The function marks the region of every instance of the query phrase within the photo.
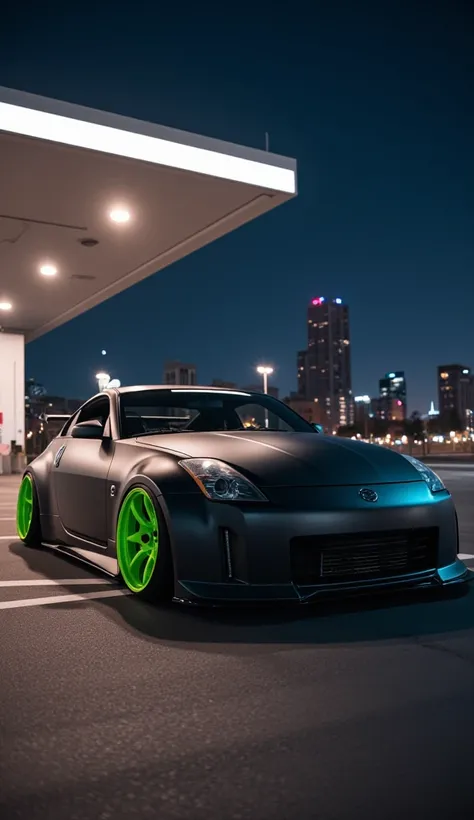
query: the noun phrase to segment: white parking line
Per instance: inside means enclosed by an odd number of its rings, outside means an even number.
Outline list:
[[[10,535],[0,536],[0,540],[5,540],[14,541],[18,540],[18,535],[16,534],[14,535]]]
[[[108,578],[100,578],[90,577],[92,578],[56,579],[41,579],[0,581],[0,588],[12,587],[15,588],[19,587],[42,586],[52,586],[81,585],[85,586],[90,585],[109,585],[115,582]]]
[[[470,554],[459,553],[458,556],[459,559],[464,561],[467,560],[474,559],[474,555]]]
[[[17,519],[14,517],[0,517],[0,521],[14,521]]]
[[[77,594],[64,595],[12,601],[0,602],[0,609],[8,609],[50,605],[54,604],[80,602],[89,600],[130,595],[130,591],[121,589],[115,589],[106,591]]]

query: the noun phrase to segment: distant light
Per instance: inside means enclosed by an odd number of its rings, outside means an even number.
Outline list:
[[[316,306],[320,305],[325,302],[325,297],[320,297],[312,300],[312,304]]]
[[[130,221],[130,213],[128,210],[121,208],[115,208],[109,212],[110,219],[114,222],[118,224],[124,224]]]
[[[393,372],[388,374],[388,378],[391,379],[395,378],[395,372],[394,374]]]
[[[110,388],[120,388],[121,384],[120,380],[118,379],[113,379],[108,383],[107,387]]]
[[[342,299],[340,298],[336,298],[335,301],[335,303],[339,305],[342,304]]]
[[[95,377],[98,383],[99,391],[104,391],[108,387],[110,380],[110,375],[104,372],[98,372]]]
[[[56,275],[58,271],[57,267],[51,264],[44,264],[40,266],[39,271],[43,276],[54,276]]]
[[[258,366],[256,369],[259,374],[262,375],[271,375],[273,372],[273,368],[268,366]]]
[[[12,308],[12,303],[5,301],[4,302],[0,302],[0,310],[5,311],[10,311]]]
[[[469,369],[463,369],[463,374],[467,374],[469,373]]]
[[[397,400],[397,404],[398,406],[402,406],[402,402],[401,400]]]
[[[370,403],[371,401],[370,397],[367,395],[361,395],[363,396],[358,396],[354,397],[354,401],[357,402]]]
[[[101,354],[105,356],[106,354],[106,350],[104,349],[102,349]]]

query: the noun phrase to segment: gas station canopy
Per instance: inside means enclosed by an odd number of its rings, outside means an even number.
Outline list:
[[[33,340],[194,251],[297,195],[295,160],[136,120],[0,87],[0,326],[3,331],[23,334],[26,341]]]

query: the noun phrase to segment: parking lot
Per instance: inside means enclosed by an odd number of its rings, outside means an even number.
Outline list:
[[[114,583],[82,565],[49,551],[26,548],[15,537],[15,504],[19,478],[0,477],[0,817],[56,820],[150,818],[289,820],[294,817],[342,820],[374,816],[384,818],[445,816],[453,820],[467,820],[473,813],[472,783],[474,731],[474,584],[452,594],[410,593],[309,609],[246,612],[156,608],[139,602]],[[474,464],[452,464],[434,467],[442,474],[458,505],[462,551],[467,564],[474,569]]]

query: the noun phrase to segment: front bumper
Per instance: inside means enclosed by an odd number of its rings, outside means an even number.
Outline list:
[[[299,587],[292,583],[279,585],[268,584],[258,585],[177,581],[173,600],[177,603],[203,605],[282,603],[306,604],[337,597],[341,598],[386,591],[387,592],[410,588],[435,588],[467,582],[472,575],[462,561],[456,559],[453,563],[428,573],[424,573],[353,583],[322,585]]]
[[[404,484],[374,486],[379,498],[377,505],[365,503],[358,495],[359,487],[282,489],[265,490],[270,503],[240,505],[210,502],[196,494],[167,496],[164,511],[169,524],[176,576],[174,599],[179,602],[208,604],[278,602],[306,603],[322,598],[412,587],[436,587],[467,581],[471,574],[458,556],[458,534],[454,504],[448,492],[433,496],[423,481]],[[402,530],[407,532],[424,530],[437,531],[436,553],[431,564],[416,572],[410,571],[384,576],[382,572],[327,582],[321,579],[316,583],[295,583],[291,554],[293,539],[313,537],[317,540],[330,536],[351,537],[356,533],[378,536]]]

